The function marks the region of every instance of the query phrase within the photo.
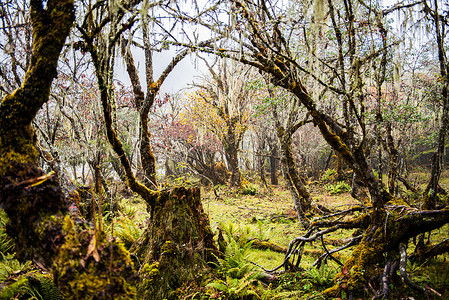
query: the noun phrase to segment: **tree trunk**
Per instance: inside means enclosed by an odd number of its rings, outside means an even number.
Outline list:
[[[446,134],[449,126],[449,80],[448,76],[449,70],[449,63],[447,59],[447,54],[444,41],[445,23],[442,22],[438,7],[438,3],[436,0],[432,9],[429,7],[427,2],[423,2],[429,11],[428,14],[431,15],[434,23],[435,33],[438,49],[438,53],[440,68],[440,74],[443,81],[443,85],[441,93],[443,105],[443,110],[442,115],[441,126],[438,137],[438,144],[434,154],[432,162],[431,177],[425,191],[424,208],[431,209],[435,207],[436,203],[437,189],[443,161]]]
[[[281,146],[281,153],[282,155],[281,162],[286,183],[294,202],[294,206],[296,211],[298,215],[298,218],[301,223],[306,224],[306,214],[311,208],[311,204],[312,200],[310,194],[305,186],[298,173],[296,167],[293,156],[292,149],[291,151],[292,138],[291,134],[284,131],[283,128],[277,128],[277,131]]]
[[[448,91],[449,87],[449,83],[446,83],[442,91],[443,104],[442,121],[441,119],[442,124],[439,132],[438,139],[438,143],[432,159],[431,176],[428,184],[424,193],[425,197],[424,202],[424,209],[431,209],[435,208],[436,204],[437,189],[443,163],[445,139],[449,125],[449,95]],[[449,82],[448,78],[445,80]]]
[[[230,182],[232,187],[233,186],[240,187],[242,179],[241,178],[240,170],[238,164],[238,148],[235,144],[234,139],[230,138],[224,145],[225,155],[228,166],[228,168],[231,173]]]
[[[271,184],[273,185],[277,185],[279,184],[277,174],[277,161],[278,151],[277,146],[275,143],[274,145],[270,144],[271,151],[270,154],[270,174]]]
[[[386,128],[387,137],[386,138],[386,150],[387,150],[390,157],[390,167],[388,177],[388,189],[389,193],[393,195],[395,194],[396,184],[398,176],[398,160],[399,154],[396,146],[395,146],[393,138],[392,133],[391,123],[387,123]]]
[[[346,179],[345,176],[343,169],[343,166],[344,162],[342,156],[339,154],[337,154],[337,166],[336,170],[337,174],[336,179],[338,181],[342,181]]]
[[[92,163],[91,161],[91,166],[93,173],[94,192],[98,195],[100,195],[102,191],[101,186],[102,188],[101,172],[101,168],[100,164],[97,163],[97,161],[93,161]]]
[[[141,263],[140,273],[141,277],[138,292],[139,299],[178,299],[177,289],[199,279],[198,273],[204,271],[207,262],[213,261],[218,254],[207,214],[203,211],[199,188],[186,189],[181,187],[168,191],[161,192],[153,212],[150,224],[143,235],[136,241],[130,251],[135,252]]]
[[[33,49],[30,65],[20,88],[3,99],[0,106],[0,204],[5,210],[10,220],[6,230],[15,240],[17,257],[22,260],[32,260],[51,270],[60,291],[66,299],[89,299],[134,298],[135,292],[132,283],[133,265],[129,257],[129,253],[120,246],[110,244],[102,234],[87,226],[78,226],[73,223],[68,214],[67,204],[56,177],[44,173],[37,165],[38,154],[35,143],[34,133],[31,124],[37,112],[48,99],[52,82],[55,76],[59,55],[74,21],[74,4],[72,0],[48,0],[44,8],[43,1],[31,1],[30,5],[33,30]]]
[[[145,176],[144,181],[145,185],[150,188],[157,188],[156,171],[156,167],[155,158],[152,149],[150,141],[151,134],[148,130],[148,114],[149,108],[141,111],[140,118],[140,128],[141,132],[140,147],[140,152],[142,167]],[[147,103],[143,105],[148,105]]]

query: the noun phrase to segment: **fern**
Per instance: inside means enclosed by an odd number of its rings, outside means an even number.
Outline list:
[[[14,243],[12,239],[7,235],[6,230],[6,224],[8,220],[7,216],[4,210],[0,210],[0,254],[6,254],[11,251],[14,246]]]
[[[265,226],[265,225],[261,220],[257,220],[257,230],[258,228],[257,234],[257,238],[262,241],[268,240],[270,236],[271,230],[271,228],[266,229]]]
[[[22,264],[16,258],[15,260],[14,254],[10,254],[4,255],[2,252],[1,256],[0,265],[0,281],[4,281],[4,280],[14,274],[24,273],[30,270],[31,268],[31,263],[32,262],[28,261]]]
[[[136,239],[141,235],[143,231],[140,227],[138,223],[135,222],[135,221],[128,218],[121,216],[114,225],[114,235],[120,239],[123,243],[127,249],[129,249]]]
[[[244,277],[249,274],[252,274],[256,279],[259,274],[256,270],[254,265],[249,261],[250,253],[252,242],[247,243],[241,247],[235,239],[231,237],[228,237],[229,239],[225,253],[224,257],[223,259],[219,258],[217,259],[218,261],[217,265],[218,269],[224,276],[228,276],[232,278],[239,279]]]
[[[243,299],[247,297],[250,297],[254,299],[260,299],[257,293],[253,290],[253,286],[257,283],[254,278],[253,274],[249,273],[244,276],[243,278],[239,279],[228,276],[226,277],[226,281],[219,281],[213,282],[207,285],[207,287],[211,287],[216,289],[227,294],[227,299]]]
[[[342,181],[341,181],[334,184],[328,184],[324,186],[327,192],[331,195],[338,194],[351,191],[351,187],[346,183]]]
[[[63,298],[58,289],[54,283],[51,277],[43,275],[37,274],[32,274],[35,276],[28,276],[28,285],[30,288],[30,293],[36,295],[37,299],[42,300],[62,300]]]
[[[328,287],[332,286],[335,274],[335,271],[324,264],[318,269],[313,267],[306,271],[305,276],[306,274],[306,278],[305,281],[317,286],[324,287]]]
[[[323,181],[331,181],[335,180],[337,173],[335,169],[328,169],[324,171],[320,179]]]
[[[17,277],[14,282],[4,287],[0,292],[0,299],[19,299],[46,300],[59,300],[64,299],[53,282],[52,278],[47,275],[40,274],[33,271]]]

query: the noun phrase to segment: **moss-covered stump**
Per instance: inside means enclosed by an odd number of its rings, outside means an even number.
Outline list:
[[[137,277],[137,273],[134,269],[129,253],[121,243],[106,240],[105,236],[101,232],[97,232],[91,228],[82,229],[74,224],[70,218],[66,215],[63,226],[63,230],[66,235],[65,243],[61,247],[59,252],[53,263],[53,272],[55,282],[63,295],[65,299],[134,299],[136,296],[136,290],[135,285]]]
[[[144,234],[136,242],[132,249],[137,255],[141,263],[140,273],[141,281],[138,287],[138,299],[176,299],[180,288],[188,282],[192,282],[199,278],[199,274],[207,268],[207,262],[215,259],[213,253],[218,254],[207,214],[203,211],[199,188],[192,188],[188,189],[180,187],[169,191],[162,191],[158,197],[152,212],[152,219]]]

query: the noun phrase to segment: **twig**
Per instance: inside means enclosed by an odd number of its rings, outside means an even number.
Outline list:
[[[323,235],[320,236],[322,237],[320,237],[322,245],[327,255],[328,256],[338,264],[341,266],[343,266],[343,264],[330,253],[327,249],[324,242]]]
[[[338,216],[343,214],[344,215],[349,213],[363,210],[363,208],[359,206],[357,207],[356,207],[342,211],[339,211],[335,213],[327,215],[315,219],[312,221],[317,221],[333,217]],[[367,208],[371,208],[373,207],[369,207]]]

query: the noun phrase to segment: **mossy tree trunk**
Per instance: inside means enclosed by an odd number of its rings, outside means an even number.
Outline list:
[[[35,143],[35,138],[31,123],[41,106],[48,101],[52,82],[56,75],[57,64],[60,53],[74,21],[74,0],[57,0],[43,1],[32,0],[30,4],[33,33],[33,49],[29,66],[20,88],[3,99],[0,106],[0,203],[9,217],[8,233],[15,239],[17,257],[22,260],[31,260],[52,271],[56,283],[66,299],[87,299],[134,298],[135,290],[130,284],[134,273],[128,253],[120,246],[110,244],[101,233],[82,225],[74,225],[68,214],[67,204],[56,177],[44,173],[37,165],[38,152]]]
[[[242,133],[240,136],[235,133],[236,121],[231,119],[227,121],[228,129],[225,135],[222,140],[225,154],[226,161],[228,165],[228,168],[231,173],[230,180],[231,186],[239,187],[241,185],[242,179],[239,167],[239,159],[238,157],[239,145],[243,135]]]
[[[187,288],[191,283],[201,280],[201,275],[207,273],[207,263],[216,260],[214,255],[218,255],[208,217],[203,211],[199,188],[192,188],[188,189],[180,187],[169,191],[160,192],[155,204],[154,212],[150,223],[144,234],[139,238],[133,246],[132,251],[135,252],[141,263],[139,274],[142,280],[138,289],[138,299],[178,299],[182,288]]]
[[[308,223],[306,215],[312,209],[312,199],[310,194],[305,185],[305,181],[300,176],[297,170],[292,150],[292,138],[294,133],[301,127],[310,122],[308,120],[309,116],[307,114],[305,119],[301,121],[298,121],[299,109],[300,104],[297,99],[294,98],[291,102],[293,103],[291,107],[288,107],[288,115],[284,123],[278,113],[278,106],[274,102],[271,107],[271,111],[274,120],[278,141],[279,139],[281,154],[281,162],[283,173],[287,187],[292,197],[299,221],[305,226],[307,227]],[[269,87],[268,92],[273,101],[276,99],[274,91]]]
[[[278,147],[277,142],[273,141],[269,141],[270,153],[270,180],[272,185],[278,185],[279,183],[277,174],[278,162]]]
[[[307,219],[306,215],[310,210],[312,206],[312,199],[310,194],[305,186],[305,182],[299,176],[293,156],[292,149],[292,136],[291,131],[287,131],[282,127],[278,127],[277,130],[278,137],[281,145],[281,163],[286,183],[294,202],[294,206],[298,216],[298,219],[305,224]]]
[[[391,123],[388,122],[386,125],[387,138],[386,143],[386,150],[387,150],[390,157],[390,166],[388,177],[388,189],[389,193],[393,195],[395,194],[397,179],[399,175],[398,170],[398,164],[399,154],[396,146],[393,139],[392,132]],[[399,140],[398,145],[400,142]]]
[[[37,227],[42,226],[42,215],[62,214],[67,211],[62,192],[59,187],[57,179],[51,176],[46,176],[37,163],[38,155],[35,136],[31,123],[41,106],[48,100],[52,81],[57,74],[56,69],[59,55],[73,22],[74,15],[73,1],[66,1],[49,1],[45,10],[41,1],[31,1],[31,17],[33,28],[33,53],[30,66],[26,74],[21,87],[3,99],[0,106],[0,190],[0,202],[7,213],[13,226],[8,226],[8,232],[15,240],[19,257],[23,259],[32,259],[42,263],[48,267],[51,263],[51,258],[56,252],[62,241],[55,241],[55,245],[45,242],[48,249],[39,245],[43,241],[38,238],[29,240],[31,236],[37,236]],[[33,186],[36,182],[41,184]]]

